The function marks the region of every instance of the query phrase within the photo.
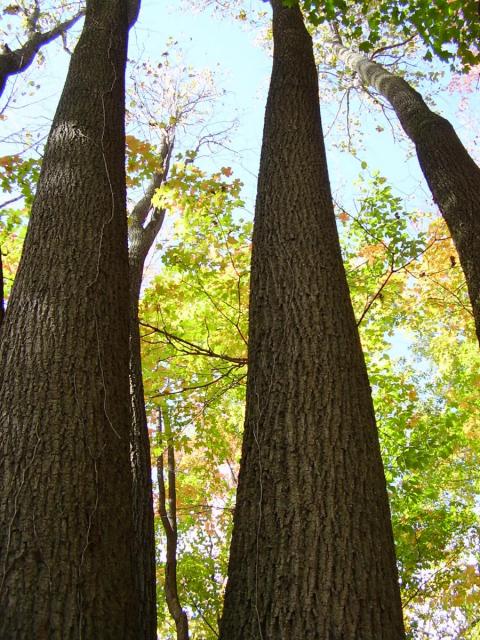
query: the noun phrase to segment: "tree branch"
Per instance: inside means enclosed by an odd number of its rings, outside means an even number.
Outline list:
[[[228,370],[223,372],[218,378],[215,378],[206,383],[184,387],[174,391],[163,392],[149,396],[150,399],[160,397],[164,397],[172,395],[176,395],[188,391],[192,391],[209,387],[218,383],[222,380],[228,377],[235,369],[239,368],[240,365],[232,365]],[[235,381],[235,384],[245,377],[246,376],[242,376],[238,381]]]
[[[386,273],[386,278],[375,293],[366,304],[362,313],[357,323],[357,327],[359,326],[374,303],[379,297],[393,275],[403,270],[407,271],[409,274],[408,268],[412,263],[416,261],[419,257],[423,255],[439,240],[435,237],[424,249],[401,265],[397,267],[394,267],[395,256],[392,254],[390,261],[389,269]]]
[[[80,10],[75,16],[57,25],[47,32],[42,33],[34,30],[38,22],[38,16],[37,14],[38,2],[36,8],[29,21],[29,38],[25,44],[16,50],[11,50],[6,46],[4,46],[4,52],[0,54],[0,96],[2,95],[8,78],[13,75],[19,74],[30,66],[41,47],[47,44],[63,34],[75,24],[85,13],[84,9]]]
[[[0,210],[18,201],[24,197],[23,194],[20,195],[7,200],[0,204]]]
[[[151,181],[146,190],[145,194],[135,205],[130,216],[133,223],[137,225],[143,226],[148,215],[152,208],[152,199],[156,191],[166,179],[169,171],[171,156],[173,149],[174,143],[169,141],[165,136],[162,142],[162,146],[159,155],[159,166],[161,166],[161,170],[154,173]]]
[[[34,4],[35,6],[33,12],[28,16],[27,14],[26,19],[29,35],[33,36],[37,31],[38,22],[40,17],[40,4],[39,0],[35,0]]]
[[[188,589],[188,595],[193,606],[197,612],[200,617],[209,628],[212,632],[218,639],[219,635],[219,634],[208,620],[200,607],[193,596],[193,595]]]
[[[356,324],[359,326],[376,300],[380,297],[381,293],[385,287],[388,283],[390,279],[396,271],[396,270],[391,267],[387,273],[386,277],[378,289],[375,293],[366,304],[362,313]]]
[[[128,0],[128,22],[130,29],[134,25],[138,17],[140,9],[140,0]]]
[[[176,342],[191,348],[193,351],[181,351],[187,355],[199,355],[208,357],[221,359],[225,361],[234,363],[238,365],[247,365],[247,358],[230,356],[226,354],[221,354],[217,353],[210,348],[206,348],[179,337],[165,330],[154,326],[140,320],[139,324],[144,327],[149,328],[152,332],[161,334],[166,337],[169,344],[178,349]]]
[[[402,41],[397,43],[393,43],[389,45],[386,45],[377,49],[371,54],[370,58],[372,59],[376,56],[379,55],[388,50],[405,46],[407,44],[416,39],[418,34],[414,33],[408,38]]]

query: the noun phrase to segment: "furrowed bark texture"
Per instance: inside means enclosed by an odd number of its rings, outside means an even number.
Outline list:
[[[1,244],[0,247],[0,331],[3,320],[4,316],[4,287],[3,270],[3,266],[1,248]]]
[[[365,85],[374,87],[393,107],[405,132],[415,145],[419,163],[432,195],[446,222],[456,247],[465,276],[474,317],[477,336],[480,343],[480,170],[463,145],[449,121],[429,109],[420,94],[401,78],[393,75],[380,65],[370,61],[362,55],[351,51],[336,43],[335,49],[339,56],[348,66],[356,71]]]
[[[0,639],[139,639],[138,604],[134,581],[132,494],[129,443],[131,421],[128,373],[129,323],[129,291],[124,156],[124,76],[126,60],[128,25],[126,0],[88,0],[84,29],[71,61],[67,79],[51,129],[21,262],[2,328],[0,350],[0,475],[2,482],[0,501]]]
[[[156,603],[156,560],[150,447],[144,397],[139,326],[138,321],[138,298],[135,294],[135,278],[131,281],[130,314],[130,387],[132,412],[131,459],[133,478],[133,513],[135,557],[136,561],[135,576],[140,599],[140,622],[143,631],[139,637],[151,640],[155,640],[157,636]]]
[[[224,611],[220,629],[220,640],[401,640],[404,635],[388,501],[367,374],[343,268],[328,179],[319,108],[317,77],[311,42],[298,8],[284,9],[281,0],[273,0],[274,61],[265,121],[253,239],[249,352],[246,421]]]
[[[164,211],[155,211],[147,226],[143,226],[151,207],[151,200],[161,181],[161,176],[155,176],[144,197],[137,204],[132,213],[129,231],[130,303],[130,384],[132,415],[131,452],[133,479],[133,514],[134,518],[136,570],[135,575],[140,596],[142,637],[155,640],[157,635],[156,606],[156,560],[150,446],[144,396],[139,325],[139,302],[145,259],[163,223]]]

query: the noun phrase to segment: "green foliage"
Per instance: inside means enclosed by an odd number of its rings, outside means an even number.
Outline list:
[[[479,359],[465,284],[456,254],[443,223],[423,213],[409,214],[382,175],[374,172],[367,179],[363,163],[355,212],[337,211],[344,258],[372,386],[390,496],[409,637],[424,640],[433,624],[447,638],[475,639],[475,607],[480,591],[480,578],[474,554],[479,552],[478,512],[480,447]],[[241,185],[228,166],[209,174],[196,164],[197,152],[183,150],[154,199],[154,204],[167,209],[170,222],[146,283],[141,309],[144,375],[147,409],[152,419],[159,404],[169,416],[177,464],[178,566],[180,598],[189,615],[192,639],[215,639],[224,588],[243,421],[247,356],[247,330],[251,221],[243,219]],[[345,2],[333,0],[326,3],[306,2],[312,22],[336,19],[366,52],[377,46],[384,21],[391,21],[406,38],[417,29],[433,53],[467,64],[477,23],[467,19],[460,29],[462,15],[471,17],[472,3],[429,3]],[[22,195],[29,206],[39,170],[39,161],[9,155],[0,159],[0,185],[7,196]],[[18,260],[29,210],[2,209],[0,239],[8,294]],[[127,138],[129,185],[135,193],[158,167],[158,148],[137,130]],[[157,520],[159,629],[164,639],[176,637],[163,592],[164,531]],[[146,127],[159,132],[159,140],[179,126],[179,118],[161,113]],[[152,429],[153,463],[166,447]],[[129,118],[134,122],[137,105],[132,97]],[[160,78],[159,70],[148,67],[144,72]],[[438,21],[440,8],[450,20]],[[358,8],[365,19],[360,25]]]
[[[4,194],[18,194],[22,196],[26,205],[31,206],[40,171],[41,163],[40,159],[34,158],[24,158],[19,155],[0,156],[0,187]]]
[[[357,212],[353,215],[341,210],[337,215],[342,224],[341,232],[346,270],[349,280],[351,295],[359,324],[382,345],[382,336],[392,332],[400,315],[398,296],[404,287],[406,270],[426,249],[426,235],[418,230],[418,217],[405,212],[400,198],[394,195],[391,187],[379,172],[373,172],[370,178],[366,179],[362,171],[358,183],[359,190]],[[372,353],[379,346],[372,343]],[[366,163],[361,166],[366,170]]]
[[[30,207],[33,201],[34,193],[40,170],[41,163],[39,159],[33,158],[24,158],[19,155],[0,156],[0,188],[4,194],[5,208],[0,210],[0,250],[2,254],[2,260],[4,284],[4,294],[7,301],[12,286],[19,261],[26,231]],[[18,209],[8,207],[8,202],[12,204],[17,201],[24,202],[24,208]]]
[[[479,491],[476,469],[479,463],[478,351],[474,348],[471,317],[456,297],[463,278],[456,262],[452,268],[453,249],[440,222],[420,213],[409,214],[384,178],[375,172],[359,179],[356,215],[337,211],[351,293],[360,327],[373,392],[390,495],[407,623],[411,637],[426,638],[428,625],[459,629],[474,621],[474,603],[480,579],[470,557],[479,544],[476,509]],[[234,208],[239,204],[239,186],[221,171],[209,177],[197,167],[180,165],[173,172],[173,183],[156,196],[181,210],[172,239],[163,248],[162,271],[145,292],[142,315],[148,326],[161,328],[162,334],[144,326],[145,373],[150,406],[166,400],[174,427],[178,466],[179,569],[181,598],[192,622],[192,638],[214,638],[223,592],[243,416],[250,223],[241,222]],[[168,637],[169,617],[160,593],[164,637]],[[404,336],[408,346],[399,351],[391,346]]]
[[[21,252],[26,231],[26,211],[20,211],[12,209],[5,209],[0,212],[0,250],[2,253],[2,261],[4,284],[4,294],[6,299],[8,299],[20,258]]]
[[[341,230],[352,298],[356,309],[373,392],[391,506],[406,620],[412,638],[428,638],[428,628],[442,629],[443,638],[453,638],[475,618],[473,603],[479,594],[480,576],[471,556],[480,550],[480,532],[477,524],[480,483],[476,470],[480,462],[480,405],[478,401],[480,355],[477,348],[463,274],[443,221],[421,214],[409,215],[380,175],[374,174],[369,181],[361,180],[358,213],[355,217],[340,211]],[[389,342],[406,342],[404,349],[391,348]]]
[[[240,182],[232,177],[229,166],[209,175],[194,164],[177,163],[172,169],[171,178],[157,193],[154,201],[177,212],[175,225],[167,243],[162,248],[162,272],[150,282],[142,300],[143,356],[147,407],[153,410],[160,401],[167,407],[171,422],[177,462],[178,530],[181,542],[178,557],[179,587],[182,604],[188,611],[193,638],[215,638],[225,579],[236,482],[236,468],[242,428],[245,390],[248,282],[251,223],[239,218]],[[159,599],[162,634],[167,634],[170,621],[159,582]],[[155,455],[160,454],[161,444],[155,448]]]
[[[390,496],[409,637],[424,640],[432,623],[452,640],[459,629],[467,629],[462,637],[474,639],[475,604],[480,588],[480,578],[471,554],[479,550],[478,511],[480,447],[479,361],[464,280],[454,248],[442,221],[422,213],[409,214],[382,175],[364,168],[358,182],[355,214],[337,209],[344,259],[371,380]],[[169,414],[177,462],[178,531],[179,535],[178,568],[180,598],[189,616],[193,638],[215,639],[225,580],[243,420],[247,349],[247,323],[251,222],[242,218],[241,185],[228,166],[209,174],[193,163],[194,155],[188,154],[173,165],[170,178],[155,196],[155,203],[166,207],[175,220],[161,249],[161,273],[151,278],[142,299],[143,351],[147,410],[153,415],[159,403]],[[25,229],[26,210],[3,209],[0,234],[8,287],[13,277]],[[163,595],[163,532],[157,522],[159,546],[159,627],[164,638],[176,637]],[[133,175],[148,177],[151,148],[133,138],[129,144]],[[5,167],[15,184],[16,159]],[[154,463],[166,444],[154,441]],[[34,184],[34,178],[25,177],[25,184]],[[407,346],[391,348],[400,341]]]
[[[301,4],[310,22],[316,26],[327,21],[340,23],[345,30],[348,38],[357,42],[360,50],[368,53],[375,49],[381,37],[382,27],[393,27],[403,40],[418,33],[428,49],[426,58],[431,59],[433,54],[442,60],[457,63],[460,67],[467,68],[479,62],[480,23],[477,0],[414,0],[410,2],[386,0],[302,0]]]

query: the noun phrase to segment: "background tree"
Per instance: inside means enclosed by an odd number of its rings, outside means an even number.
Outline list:
[[[162,227],[168,207],[156,197],[162,188],[166,191],[170,190],[172,154],[176,148],[178,158],[186,154],[188,164],[192,163],[201,149],[209,144],[221,144],[225,132],[211,131],[208,122],[214,101],[218,94],[210,74],[188,68],[179,61],[172,63],[167,59],[158,65],[137,61],[130,75],[132,82],[129,121],[134,130],[148,139],[142,140],[132,135],[127,136],[128,157],[127,162],[129,187],[133,193],[143,186],[143,193],[129,210],[130,323],[130,378],[132,409],[132,429],[133,509],[137,566],[136,577],[143,608],[141,618],[147,637],[156,637],[155,536],[153,510],[151,457],[143,385],[138,311],[145,263]],[[170,42],[168,58],[175,59],[175,44]],[[192,136],[195,141],[195,149],[186,147]],[[188,624],[182,632],[188,634]]]
[[[162,434],[165,433],[165,446],[168,469],[167,473],[168,481],[168,489],[166,489],[164,466],[164,451],[157,458],[157,470],[159,493],[158,503],[160,516],[167,540],[165,571],[165,595],[169,612],[175,620],[177,640],[189,640],[188,618],[179,598],[177,575],[177,553],[178,539],[177,516],[176,479],[176,467],[175,452],[172,440],[171,430],[168,416],[164,420],[160,407],[158,413],[158,434],[161,438],[159,447],[162,447]],[[165,422],[165,428],[163,431],[163,422]]]
[[[249,244],[251,225],[236,220],[237,208],[243,204],[239,199],[239,180],[232,178],[229,166],[210,175],[194,164],[175,162],[169,180],[154,197],[154,203],[169,209],[177,208],[176,223],[162,243],[162,271],[146,289],[141,306],[142,345],[148,411],[154,411],[161,399],[169,419],[170,430],[168,442],[175,451],[176,466],[175,485],[179,499],[177,513],[177,592],[189,616],[192,636],[211,637],[221,610],[222,584],[226,570],[225,528],[229,530],[229,514],[233,498],[231,474],[220,470],[221,465],[234,466],[239,443],[244,397],[242,381],[245,377],[246,353],[246,314],[248,287]],[[159,629],[168,634],[170,617],[166,607],[167,588],[159,590]],[[154,450],[157,461],[168,449],[165,438],[156,436]],[[160,550],[172,545],[173,536],[162,535],[163,526],[159,525]],[[159,487],[158,510],[162,504],[162,493]],[[170,552],[169,567],[174,563]]]
[[[447,233],[429,214],[410,212],[381,174],[370,178],[364,169],[353,214],[337,208],[346,270],[373,391],[390,496],[408,632],[412,638],[452,638],[475,621],[475,602],[478,577],[472,558],[479,544],[476,509],[478,453],[475,374],[478,357],[463,276]],[[142,304],[144,363],[148,404],[157,403],[159,394],[168,402],[175,445],[178,538],[177,567],[179,596],[190,618],[192,637],[215,638],[221,606],[237,470],[236,458],[241,440],[245,366],[231,369],[244,358],[248,288],[249,224],[239,228],[230,216],[214,209],[210,182],[198,181],[198,190],[190,194],[191,181],[184,181],[173,198],[186,211],[165,244],[162,273],[147,287]],[[159,590],[159,629],[162,637],[173,633],[163,594]],[[396,348],[408,338],[411,349]],[[154,447],[157,457],[165,447]],[[159,555],[159,576],[164,575]],[[431,226],[428,233],[417,230]]]
[[[462,144],[450,122],[430,109],[419,93],[402,78],[392,74],[379,64],[370,60],[363,55],[350,50],[337,41],[335,51],[344,62],[358,74],[365,85],[374,87],[392,106],[405,132],[415,145],[419,162],[434,199],[443,215],[456,246],[466,278],[478,337],[480,342],[480,261],[478,257],[480,249],[480,170]]]
[[[48,141],[20,267],[9,302],[1,333],[1,436],[3,489],[0,503],[3,539],[0,558],[2,617],[0,631],[1,637],[97,637],[106,634],[128,638],[138,637],[138,602],[133,579],[131,483],[129,456],[130,415],[128,385],[128,269],[124,158],[124,79],[129,21],[134,21],[139,7],[120,0],[107,3],[89,0],[82,36],[76,48]]]
[[[166,138],[159,154],[153,176],[144,196],[135,205],[130,216],[129,237],[130,293],[129,299],[130,315],[130,377],[132,412],[131,448],[133,477],[133,510],[136,556],[138,560],[136,579],[141,595],[144,610],[142,620],[148,637],[156,638],[156,628],[155,539],[149,438],[143,388],[139,325],[138,324],[138,307],[145,259],[162,225],[166,210],[152,207],[152,198],[156,190],[167,176],[172,148],[172,144]],[[144,225],[150,213],[152,214],[146,225]]]

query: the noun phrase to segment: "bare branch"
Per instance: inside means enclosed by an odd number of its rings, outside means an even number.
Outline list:
[[[217,384],[222,380],[229,377],[234,370],[239,368],[240,365],[234,365],[225,371],[219,376],[213,379],[206,383],[184,387],[175,391],[163,392],[156,394],[150,396],[150,399],[160,397],[164,397],[172,395],[176,395],[187,391],[191,391],[208,388],[213,385]],[[246,376],[242,376],[238,381],[236,379],[235,384],[236,384]],[[229,388],[232,386],[231,384]]]
[[[414,33],[408,38],[402,41],[397,43],[393,43],[389,45],[386,45],[377,49],[371,54],[370,58],[372,59],[377,56],[388,50],[402,47],[416,39],[418,34]]]
[[[0,210],[18,201],[24,197],[23,195],[20,195],[3,202],[3,203],[0,204]]]
[[[5,45],[3,51],[0,55],[0,96],[2,95],[8,78],[13,75],[19,74],[30,66],[41,47],[47,44],[63,34],[75,24],[85,13],[84,9],[81,10],[71,18],[57,25],[47,32],[39,32],[35,30],[38,22],[37,8],[39,9],[37,2],[36,7],[29,21],[29,38],[25,44],[16,50],[11,50]]]
[[[214,352],[211,348],[206,348],[173,334],[165,330],[142,321],[140,321],[140,325],[150,329],[155,333],[159,333],[166,337],[169,344],[178,349],[178,347],[175,343],[181,344],[191,348],[190,351],[181,350],[186,355],[195,355],[204,356],[221,359],[225,361],[234,363],[241,366],[247,364],[247,358],[230,356],[226,354],[221,354]]]

